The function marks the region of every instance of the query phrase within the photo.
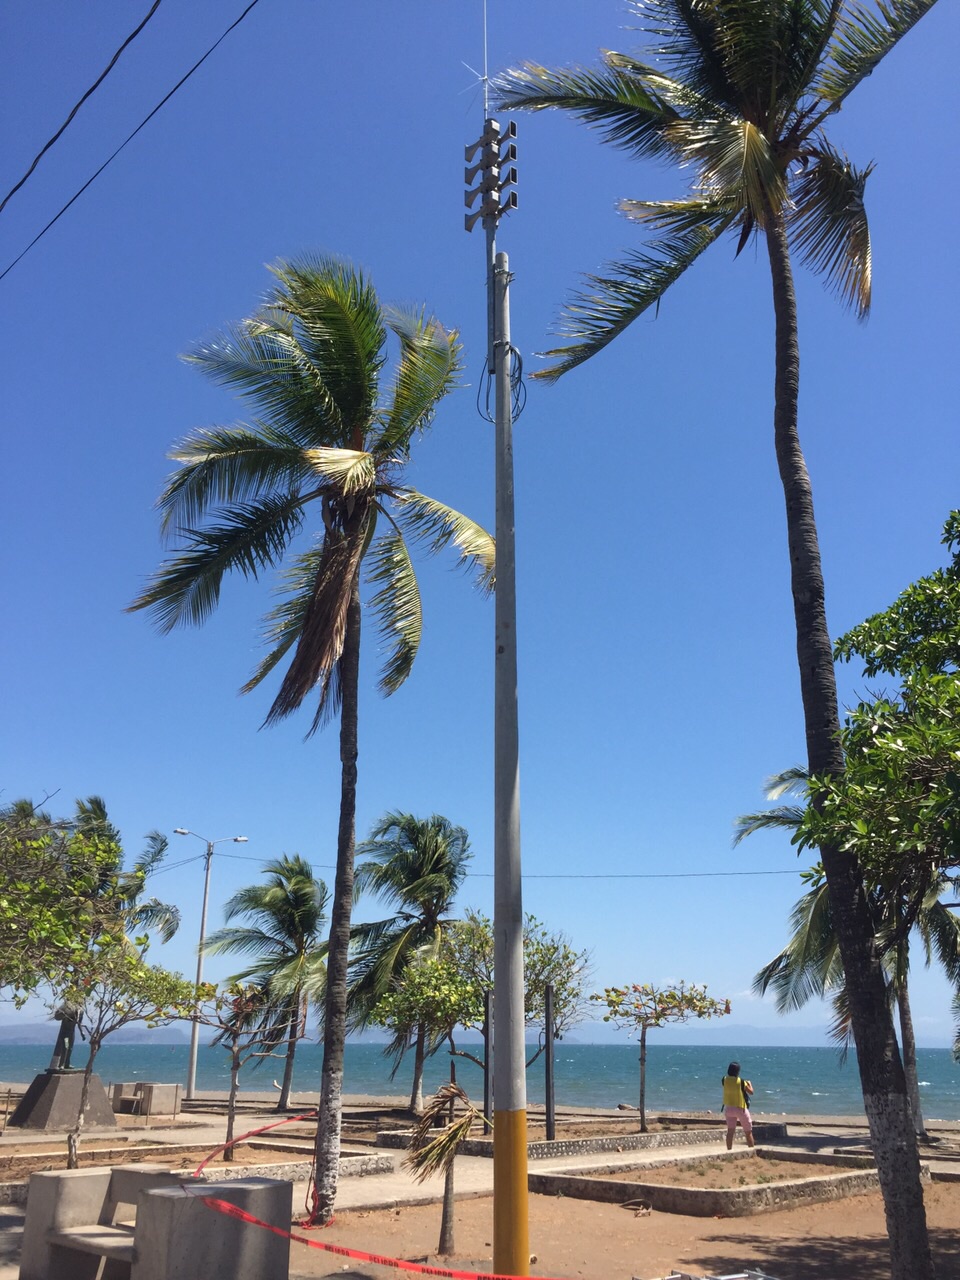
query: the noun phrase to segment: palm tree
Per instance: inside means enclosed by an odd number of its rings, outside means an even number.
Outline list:
[[[662,235],[597,277],[567,307],[562,333],[570,342],[551,351],[555,363],[540,376],[555,378],[596,354],[659,299],[696,259],[727,232],[737,237],[738,252],[755,234],[764,237],[771,271],[775,324],[774,444],[785,503],[808,767],[812,775],[838,775],[843,769],[836,687],[811,486],[798,435],[799,343],[791,249],[834,288],[843,302],[865,317],[870,305],[871,259],[863,190],[871,167],[859,171],[826,139],[824,125],[857,86],[929,9],[935,0],[893,0],[856,6],[838,0],[646,0],[633,6],[653,44],[637,56],[607,51],[600,69],[553,70],[530,62],[500,76],[496,87],[503,108],[569,110],[636,157],[662,159],[685,167],[694,175],[689,197],[670,201],[624,201],[625,215]],[[821,851],[845,971],[865,1102],[887,1214],[894,1277],[926,1280],[932,1272],[911,1112],[858,860],[842,847],[824,846]]]
[[[166,854],[169,841],[158,829],[147,833],[145,849],[128,871],[118,871],[113,889],[113,897],[123,918],[125,932],[129,936],[145,930],[155,930],[163,943],[170,941],[180,927],[180,911],[175,905],[162,902],[155,897],[143,899],[146,879],[158,869]],[[109,818],[104,800],[96,795],[75,802],[74,830],[81,835],[97,836],[120,847],[120,833]]]
[[[401,483],[414,436],[430,424],[438,403],[454,386],[460,365],[458,337],[422,312],[386,311],[364,274],[330,257],[275,266],[276,286],[253,317],[195,350],[190,358],[213,379],[241,391],[262,415],[254,424],[196,430],[172,451],[181,466],[168,482],[160,500],[164,529],[180,534],[186,548],[161,568],[131,609],[151,609],[162,631],[206,620],[218,602],[223,577],[231,569],[253,579],[288,560],[282,600],[268,617],[269,652],[243,689],[252,690],[289,655],[287,668],[266,718],[270,724],[296,711],[313,692],[318,698],[310,733],[340,711],[341,795],[327,971],[320,1115],[317,1133],[315,1222],[332,1217],[338,1173],[356,810],[361,562],[377,589],[369,605],[389,648],[380,683],[381,692],[390,694],[408,677],[422,631],[420,599],[408,541],[422,542],[432,552],[452,542],[462,562],[478,569],[481,587],[493,586],[494,542],[473,520]],[[310,510],[318,512],[318,540],[304,549],[292,549]],[[380,393],[390,335],[399,342],[399,357],[386,395]]]
[[[790,919],[791,936],[783,950],[757,973],[752,987],[760,996],[773,989],[779,1013],[803,1007],[811,997],[833,996],[835,1015],[831,1034],[845,1049],[850,1036],[849,1001],[822,865],[817,864],[800,876],[809,887],[793,908]],[[927,966],[935,955],[954,986],[960,983],[960,922],[940,899],[950,880],[940,873],[933,880],[913,922],[922,942]],[[908,990],[909,944],[907,936],[902,936],[884,955],[890,994],[897,1003],[904,1067],[917,1135],[926,1141],[927,1136],[923,1120],[916,1057],[916,1044]],[[880,935],[897,933],[898,918],[893,899],[874,889],[869,898],[878,918]],[[763,814],[746,816],[753,829],[761,829]]]
[[[357,1025],[365,1025],[378,1001],[398,981],[407,965],[417,959],[437,957],[456,894],[464,881],[471,855],[467,831],[438,814],[421,820],[408,813],[390,812],[373,827],[370,838],[358,847],[358,855],[370,859],[356,868],[356,893],[368,889],[395,907],[397,913],[389,919],[359,925],[354,932],[357,951],[350,1001]],[[411,1109],[418,1113],[423,1109],[422,1079],[427,1043],[427,1027],[421,1022],[416,1029]],[[398,1066],[408,1046],[406,1035],[400,1035],[391,1046]]]
[[[250,924],[221,928],[207,939],[204,951],[213,954],[245,954],[253,957],[253,964],[227,980],[233,985],[254,987],[264,996],[258,1006],[262,1049],[271,1053],[285,1043],[285,1064],[277,1111],[288,1109],[297,1042],[304,1035],[308,1002],[321,1002],[325,986],[325,946],[320,944],[329,894],[324,882],[314,877],[310,864],[297,854],[268,862],[262,870],[268,882],[241,888],[225,905],[225,920],[248,917]]]

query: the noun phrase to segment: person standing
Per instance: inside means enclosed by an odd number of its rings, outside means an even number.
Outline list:
[[[752,1083],[740,1076],[741,1068],[739,1062],[730,1062],[726,1076],[722,1076],[723,1103],[726,1120],[726,1147],[731,1151],[738,1122],[743,1129],[747,1144],[751,1148],[755,1146],[749,1107],[749,1098],[753,1093]]]

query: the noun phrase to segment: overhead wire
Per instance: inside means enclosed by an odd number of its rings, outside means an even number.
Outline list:
[[[251,0],[236,20],[232,22],[216,41],[114,151],[108,158],[34,238],[25,248],[0,274],[0,282],[18,264],[104,171],[128,144],[162,108],[211,55],[222,42],[245,18],[261,0]]]
[[[107,66],[96,80],[86,91],[72,109],[64,122],[57,131],[44,145],[35,157],[25,173],[0,202],[1,213],[13,195],[20,190],[36,169],[41,159],[60,138],[84,104],[100,86],[128,47],[144,29],[159,7],[162,0],[155,0],[151,8],[141,22],[127,37],[113,56]]]

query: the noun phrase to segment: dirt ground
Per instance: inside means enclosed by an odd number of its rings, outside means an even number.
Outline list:
[[[658,1213],[638,1215],[614,1205],[538,1195],[530,1196],[530,1247],[537,1260],[531,1267],[531,1275],[579,1280],[650,1280],[668,1275],[673,1268],[700,1274],[725,1275],[750,1267],[779,1280],[889,1280],[889,1265],[882,1207],[878,1192],[835,1202],[736,1219],[705,1219]],[[456,1255],[442,1260],[436,1254],[440,1223],[440,1205],[341,1214],[326,1230],[308,1233],[313,1239],[371,1253],[419,1261],[456,1270],[492,1271],[492,1202],[485,1198],[456,1203]],[[928,1185],[925,1195],[938,1280],[960,1280],[960,1183]],[[343,1280],[361,1276],[396,1280],[396,1270],[343,1258],[294,1242],[291,1253],[291,1277],[339,1276]]]
[[[848,1170],[835,1165],[779,1160],[768,1157],[728,1159],[716,1159],[684,1160],[682,1165],[646,1166],[629,1170],[599,1173],[596,1177],[616,1181],[689,1187],[701,1189],[729,1189],[808,1177],[831,1176]]]

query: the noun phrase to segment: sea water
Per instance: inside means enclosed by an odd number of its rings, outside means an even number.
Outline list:
[[[832,1048],[677,1046],[651,1044],[647,1050],[646,1103],[648,1112],[701,1110],[718,1111],[722,1102],[720,1081],[732,1056],[741,1060],[744,1075],[754,1083],[753,1108],[757,1113],[863,1115],[863,1107],[854,1052],[842,1063]],[[638,1053],[636,1044],[606,1045],[560,1043],[555,1048],[555,1095],[558,1106],[615,1108],[619,1103],[637,1105],[639,1093]],[[165,1084],[185,1081],[189,1046],[182,1044],[111,1045],[108,1041],[98,1056],[96,1068],[103,1082],[147,1080]],[[412,1056],[405,1059],[395,1077],[380,1044],[350,1043],[346,1046],[344,1092],[377,1096],[407,1094],[411,1085]],[[960,1120],[960,1067],[947,1049],[919,1049],[918,1060],[922,1106],[926,1119]],[[53,1045],[0,1046],[0,1081],[25,1084],[48,1065]],[[201,1045],[198,1058],[197,1091],[226,1090],[229,1086],[228,1060],[225,1051]],[[314,1042],[302,1042],[298,1048],[294,1080],[295,1091],[318,1092],[322,1048]],[[282,1061],[270,1058],[255,1069],[251,1064],[241,1072],[241,1091],[272,1092],[272,1080],[281,1073]],[[457,1080],[472,1099],[481,1102],[482,1072],[466,1058],[456,1057]],[[426,1062],[424,1089],[428,1094],[450,1078],[450,1056],[443,1051]],[[528,1099],[534,1103],[544,1101],[544,1056],[528,1068]],[[85,1051],[78,1041],[73,1065],[84,1065]]]

